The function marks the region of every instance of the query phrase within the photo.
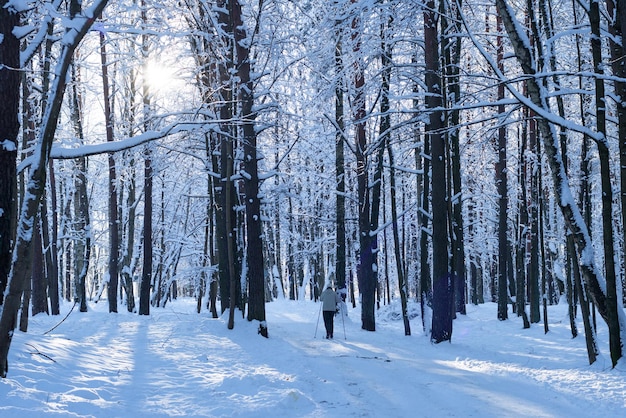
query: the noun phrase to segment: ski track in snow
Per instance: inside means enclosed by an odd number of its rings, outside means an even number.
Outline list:
[[[611,370],[605,328],[598,329],[603,354],[595,365],[588,366],[583,335],[572,340],[564,305],[550,307],[550,332],[544,336],[542,323],[523,331],[520,320],[514,316],[503,322],[496,320],[496,305],[468,306],[468,315],[455,319],[452,343],[433,345],[423,333],[419,316],[411,320],[412,336],[404,336],[402,321],[397,319],[398,302],[377,311],[377,332],[360,330],[360,308],[349,308],[349,318],[335,317],[335,340],[326,340],[318,304],[308,301],[277,301],[266,305],[270,339],[265,339],[256,334],[257,325],[237,316],[235,330],[227,330],[225,318],[211,319],[208,312],[197,315],[194,300],[178,300],[162,308],[152,308],[150,317],[126,313],[108,314],[106,303],[91,304],[89,313],[72,312],[68,319],[51,333],[43,335],[63,318],[40,315],[31,318],[29,333],[15,334],[9,358],[9,376],[0,382],[0,416],[4,418],[59,417],[251,417],[281,416],[304,417],[521,417],[607,417],[626,415],[626,368],[623,362]],[[64,304],[64,313],[72,307]]]

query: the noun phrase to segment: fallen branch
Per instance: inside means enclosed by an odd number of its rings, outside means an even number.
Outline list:
[[[26,345],[27,345],[33,348],[34,352],[30,352],[30,354],[35,355],[39,355],[55,363],[56,363],[56,360],[45,354],[40,352],[34,345],[26,343]]]
[[[79,300],[75,300],[74,304],[70,310],[64,318],[52,328],[49,330],[43,333],[43,335],[45,335],[51,332],[63,323],[69,316],[72,312],[78,301]]]

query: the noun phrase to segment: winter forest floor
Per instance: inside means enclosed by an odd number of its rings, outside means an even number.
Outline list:
[[[626,415],[626,363],[611,370],[605,329],[598,330],[603,354],[595,365],[588,366],[583,335],[572,340],[564,304],[549,308],[550,333],[544,335],[542,323],[523,331],[521,320],[514,316],[502,323],[496,319],[496,305],[468,306],[468,315],[455,320],[452,343],[432,344],[422,331],[420,317],[411,319],[413,335],[406,338],[396,305],[382,307],[377,314],[377,332],[360,330],[360,308],[349,310],[344,329],[340,316],[335,319],[335,340],[326,340],[322,318],[316,331],[319,305],[309,301],[277,301],[266,305],[270,339],[257,336],[256,325],[238,317],[234,330],[227,330],[225,318],[211,319],[208,312],[195,314],[195,300],[178,300],[163,308],[152,308],[150,317],[126,313],[108,314],[106,304],[90,304],[90,313],[82,314],[75,309],[63,323],[47,334],[72,307],[64,304],[61,317],[38,315],[31,319],[29,333],[16,332],[10,353],[8,378],[0,380],[0,418],[62,417],[304,417],[520,417],[613,417]]]

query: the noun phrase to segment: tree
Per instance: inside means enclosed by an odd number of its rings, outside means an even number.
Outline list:
[[[242,18],[241,3],[237,0],[229,0],[234,39],[237,56],[237,74],[239,79],[238,98],[241,103],[241,118],[243,126],[243,150],[244,154],[243,169],[246,216],[247,244],[246,252],[249,293],[248,321],[259,320],[259,334],[268,338],[268,330],[265,315],[265,296],[263,250],[263,242],[262,235],[257,147],[257,138],[255,123],[256,114],[254,110],[254,80],[251,74],[251,59],[248,45],[250,44]]]
[[[432,187],[431,194],[432,209],[433,295],[433,311],[431,340],[436,343],[451,340],[452,328],[453,278],[449,269],[446,182],[445,138],[443,134],[443,99],[441,69],[439,49],[438,4],[433,0],[429,0],[424,10],[424,36],[425,84],[428,94],[426,98],[426,107],[429,113],[429,118],[426,127],[426,134],[430,138]]]
[[[337,288],[342,290],[342,294],[347,293],[346,284],[346,227],[345,222],[346,212],[345,203],[346,181],[344,148],[345,134],[344,111],[344,94],[341,29],[336,27],[335,56],[335,127],[336,131],[335,136],[335,160],[336,192],[336,212],[335,216],[336,226],[336,240],[335,275]],[[339,22],[335,24],[339,27]]]
[[[209,69],[215,72],[208,75],[213,84],[212,89],[215,93],[216,117],[220,122],[218,132],[215,132],[216,147],[219,151],[218,163],[220,182],[215,182],[217,239],[219,274],[219,283],[222,314],[229,308],[229,328],[234,327],[234,310],[238,303],[241,293],[239,275],[241,269],[239,261],[236,255],[237,229],[237,216],[235,209],[237,198],[233,176],[234,172],[236,140],[236,130],[233,125],[234,106],[233,93],[233,81],[230,73],[234,65],[233,61],[234,47],[232,39],[233,30],[231,17],[226,0],[218,0],[217,5],[217,27],[213,28],[216,32],[219,47],[216,52],[215,61],[207,63]]]
[[[597,345],[596,332],[591,323],[592,319],[590,305],[586,288],[582,283],[573,236],[568,233],[567,240],[568,258],[574,267],[573,284],[570,288],[574,288],[581,306],[589,364],[593,364],[596,360],[599,353]],[[580,162],[581,182],[580,180],[579,202],[584,221],[588,228],[590,236],[592,235],[591,221],[592,217],[591,186],[591,174],[589,144],[591,140],[588,135],[584,134],[581,143]],[[568,295],[569,313],[572,333],[575,338],[577,331],[575,320],[574,290],[571,290],[572,297]],[[583,71],[583,58],[581,52],[581,35],[576,35],[577,65],[579,71]],[[586,100],[580,100],[579,110],[582,124],[586,124]],[[574,24],[578,24],[578,16],[577,9],[573,8]],[[561,150],[564,160],[567,155],[565,145],[562,141]],[[581,78],[578,83],[579,88],[583,89],[583,81]],[[567,161],[564,161],[566,171],[567,173]],[[573,281],[568,276],[568,283]]]
[[[49,190],[52,212],[50,217],[52,221],[51,224],[47,221],[48,218],[47,205],[42,205],[43,237],[47,251],[45,252],[46,258],[46,268],[50,302],[51,315],[60,315],[60,291],[59,286],[60,278],[59,273],[57,240],[58,242],[58,217],[57,213],[56,184],[54,174],[54,166],[51,159],[48,164]]]
[[[74,239],[74,272],[76,292],[76,298],[79,304],[81,313],[87,311],[86,277],[88,272],[91,249],[91,231],[87,185],[87,157],[79,157],[74,161],[76,173],[74,180],[74,213],[75,217],[73,225]],[[84,138],[83,126],[82,103],[78,88],[78,65],[74,64],[71,69],[73,82],[71,92],[71,117],[76,137],[82,142]]]
[[[427,317],[427,313],[432,307],[432,288],[431,271],[429,261],[429,238],[428,229],[430,221],[429,211],[430,203],[430,135],[425,134],[423,138],[423,145],[421,153],[418,153],[419,148],[416,148],[416,168],[422,170],[422,176],[418,181],[421,185],[421,190],[417,190],[420,195],[421,203],[418,213],[418,218],[420,225],[419,233],[420,263],[419,290],[420,288],[420,303],[422,322],[424,332],[430,333],[432,324]],[[417,108],[416,102],[413,108]]]
[[[357,13],[351,20],[351,37],[353,58],[352,69],[352,86],[353,90],[352,109],[352,115],[355,126],[355,143],[358,208],[359,258],[357,270],[359,289],[362,299],[362,310],[361,314],[362,328],[369,331],[375,331],[375,318],[374,313],[377,285],[377,268],[376,257],[378,249],[377,245],[378,201],[376,194],[376,189],[380,190],[380,183],[376,183],[371,188],[369,182],[369,156],[366,129],[366,116],[365,71],[363,58],[361,53],[362,20]],[[380,178],[379,168],[374,176]],[[380,150],[385,149],[379,144]],[[354,5],[357,0],[351,0]]]
[[[621,309],[617,299],[617,282],[614,257],[615,249],[612,223],[613,213],[612,205],[613,197],[609,156],[609,146],[606,134],[606,104],[604,80],[604,64],[602,60],[600,25],[599,0],[590,0],[589,17],[592,36],[590,41],[591,45],[595,77],[595,102],[597,131],[601,136],[597,142],[600,163],[602,198],[602,224],[605,272],[606,280],[606,304],[607,322],[609,329],[609,340],[611,357],[614,367],[623,355],[620,332],[626,332],[626,329],[620,331],[620,322],[618,316],[618,309]]]
[[[446,91],[448,103],[446,104],[447,112],[446,118],[448,123],[447,133],[449,146],[449,180],[452,184],[450,204],[451,244],[452,268],[455,288],[454,295],[455,311],[466,315],[465,298],[466,278],[463,211],[462,212],[463,198],[461,164],[460,133],[460,118],[461,110],[459,105],[461,101],[460,73],[462,45],[461,22],[459,18],[462,0],[448,3],[449,16],[445,13],[441,15],[442,23],[442,29],[445,34],[443,38],[443,50]]]
[[[139,306],[139,315],[150,315],[150,310],[151,296],[150,291],[153,285],[153,182],[152,149],[150,144],[147,144],[144,150],[144,212],[143,235],[143,259],[142,276],[140,285]],[[151,117],[151,96],[150,88],[145,78],[149,48],[148,42],[147,23],[147,5],[145,0],[142,0],[140,12],[142,25],[144,30],[141,37],[141,49],[142,63],[144,71],[144,78],[142,87],[143,121],[143,126],[145,132],[149,129],[149,121]]]
[[[609,18],[609,31],[612,36],[608,37],[611,57],[611,66],[614,77],[613,80],[615,96],[621,98],[621,100],[616,100],[615,104],[617,112],[618,124],[617,130],[620,158],[620,190],[622,234],[622,242],[626,242],[626,210],[626,101],[622,99],[626,96],[626,40],[624,37],[626,33],[626,1],[622,0],[606,0],[605,3]],[[621,43],[617,41],[621,39]]]
[[[390,85],[391,81],[392,59],[392,47],[389,40],[384,36],[393,23],[393,16],[388,15],[381,26],[382,49],[381,61],[382,71],[381,96],[380,111],[381,115],[380,128],[381,147],[385,147],[388,155],[390,168],[389,178],[393,240],[396,265],[396,273],[398,277],[398,282],[401,300],[401,308],[405,335],[411,335],[410,325],[407,308],[407,302],[409,291],[407,281],[405,275],[401,250],[398,222],[396,180],[394,156],[393,150],[390,139],[391,133]]]
[[[117,313],[117,295],[119,275],[118,273],[119,261],[119,237],[118,214],[118,197],[117,186],[116,163],[113,153],[110,153],[108,159],[109,175],[108,194],[109,192],[108,211],[109,251],[107,295],[108,296],[109,312]],[[114,142],[113,123],[113,111],[111,107],[111,99],[110,95],[105,36],[104,32],[100,31],[99,35],[100,39],[100,52],[102,71],[104,111],[107,142]]]
[[[503,320],[508,319],[507,265],[509,247],[507,230],[508,228],[508,221],[507,217],[508,209],[507,152],[507,131],[503,120],[501,120],[498,131],[497,148],[498,160],[496,166],[496,180],[499,200],[498,213],[498,319]],[[498,34],[498,65],[502,68],[503,64],[503,55],[502,36]],[[504,86],[501,82],[498,87],[498,100],[504,100]],[[502,118],[505,114],[505,106],[501,103],[498,107],[499,114]],[[499,15],[498,18],[498,32],[499,34],[501,26]]]
[[[11,263],[11,253],[16,221],[17,193],[17,172],[16,168],[17,154],[17,137],[19,130],[19,120],[18,115],[20,91],[20,43],[13,30],[19,26],[20,18],[19,11],[9,5],[9,0],[1,0],[0,5],[0,59],[0,114],[0,176],[0,305],[3,304]]]

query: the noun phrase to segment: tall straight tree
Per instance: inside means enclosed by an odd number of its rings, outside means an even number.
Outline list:
[[[595,328],[592,324],[591,309],[587,291],[581,280],[580,271],[577,267],[578,263],[574,240],[572,234],[568,234],[567,239],[568,254],[573,260],[574,271],[573,282],[581,307],[589,364],[593,364],[596,360],[599,353],[597,345],[597,337]],[[580,180],[579,200],[584,221],[591,235],[592,212],[591,167],[590,154],[589,150],[591,139],[585,134],[581,140],[580,162],[581,182]],[[581,53],[582,35],[576,35],[577,63],[578,71],[583,72],[583,57]],[[580,101],[579,107],[580,117],[584,127],[586,124],[586,112],[590,99]],[[569,304],[570,320],[572,331],[576,331],[574,317],[573,300],[568,300]],[[574,25],[579,25],[578,9],[574,6],[573,10],[574,18]],[[561,151],[563,155],[565,168],[567,173],[566,148],[562,142]],[[583,79],[579,79],[579,87],[582,91],[584,87]]]
[[[345,197],[346,186],[345,175],[345,168],[344,145],[345,137],[344,108],[342,46],[341,32],[337,23],[336,33],[335,54],[335,127],[336,131],[335,136],[335,160],[336,192],[336,245],[335,272],[336,286],[343,293],[347,293],[346,284],[346,254]]]
[[[82,313],[87,311],[86,279],[89,264],[91,245],[91,232],[87,186],[87,157],[81,156],[74,161],[75,166],[74,189],[74,213],[75,217],[74,226],[74,252],[75,256],[74,263],[74,271],[76,295]],[[82,143],[84,139],[82,107],[82,102],[78,87],[79,78],[77,64],[72,65],[71,73],[73,81],[71,91],[71,117],[75,135]]]
[[[42,236],[45,248],[46,264],[46,271],[52,314],[59,314],[58,286],[59,282],[58,271],[58,252],[56,247],[57,241],[56,190],[54,178],[54,166],[51,159],[48,164],[49,187],[52,211],[52,240],[50,237],[47,212],[47,204],[42,204],[41,208],[42,230]],[[35,125],[39,123],[35,116],[36,103],[32,101],[33,86],[33,76],[23,78],[23,114],[22,118],[26,137],[32,136],[34,144],[35,130]],[[46,24],[41,26],[46,28],[46,40],[42,58],[44,62],[42,67],[43,73],[41,87],[42,105],[46,103],[50,79],[50,56],[53,43],[53,19],[48,17]],[[28,63],[28,67],[32,69],[32,63]]]
[[[539,134],[535,121],[531,119],[529,133],[529,148],[527,153],[529,168],[528,177],[530,197],[529,203],[530,215],[530,234],[529,247],[530,255],[527,276],[531,323],[538,323],[540,319],[539,260],[539,196],[538,181],[540,158],[540,150],[538,138]],[[531,30],[531,44],[536,52],[536,63],[538,71],[542,72],[547,68],[543,44],[540,38],[538,15],[535,10],[535,0],[529,0],[527,12]],[[544,77],[542,81],[543,86],[547,89],[547,81]],[[531,111],[531,116],[535,115]]]
[[[42,205],[42,236],[45,248],[45,258],[48,293],[50,301],[50,311],[52,315],[60,315],[59,292],[58,252],[56,244],[58,233],[56,229],[58,225],[56,218],[56,191],[54,179],[54,167],[51,159],[48,165],[49,189],[49,194],[51,202],[52,214],[48,217],[47,204]],[[49,217],[52,221],[52,225],[48,222]]]
[[[139,310],[139,315],[150,315],[150,290],[152,283],[153,271],[153,261],[152,240],[153,230],[152,226],[153,204],[153,176],[151,148],[149,143],[144,150],[144,214],[143,237],[143,262],[142,275],[140,287]],[[144,70],[147,65],[148,53],[147,14],[147,6],[145,0],[142,0],[140,13],[142,25],[144,30],[141,39],[141,48]],[[143,108],[144,130],[148,129],[148,122],[150,115],[150,93],[148,84],[144,76],[143,85]]]
[[[374,189],[370,188],[369,181],[369,169],[366,127],[366,116],[365,71],[361,48],[362,36],[362,21],[357,8],[351,22],[351,37],[353,58],[352,79],[352,84],[354,95],[352,102],[352,115],[355,127],[355,142],[358,207],[359,255],[359,260],[357,268],[357,277],[362,300],[362,310],[361,314],[362,328],[369,331],[375,331],[375,318],[374,313],[377,287],[376,260],[377,245],[376,228],[378,210],[374,210],[378,203],[374,201]],[[356,4],[358,0],[351,0],[352,4]]]
[[[78,235],[74,245],[75,263],[76,294],[79,302],[80,312],[87,312],[86,278],[88,270],[91,251],[91,228],[87,190],[87,178],[86,174],[87,170],[86,157],[81,157],[76,160],[77,174],[75,180],[75,195],[74,199],[76,223],[76,231]]]
[[[392,145],[390,140],[391,130],[391,118],[390,91],[392,64],[392,46],[390,40],[385,37],[393,23],[393,15],[388,15],[384,20],[381,26],[382,51],[381,60],[382,69],[381,74],[382,79],[381,88],[380,111],[381,115],[380,128],[381,147],[386,147],[390,165],[389,174],[392,227],[396,269],[401,300],[401,306],[405,335],[407,336],[411,335],[410,325],[407,308],[408,289],[401,251],[400,238],[398,228],[396,177],[394,162],[394,155]]]
[[[136,305],[133,281],[134,271],[138,262],[139,255],[135,248],[135,238],[137,218],[136,214],[138,198],[137,193],[136,164],[135,155],[128,155],[127,169],[129,173],[126,188],[126,217],[122,223],[124,227],[122,230],[125,235],[125,239],[122,239],[125,245],[121,251],[120,272],[123,287],[126,293],[126,304],[128,312],[135,312]],[[133,137],[138,110],[136,104],[136,71],[132,71],[129,75],[129,88],[123,102],[124,112],[127,116],[128,123],[127,134],[128,137]]]
[[[496,181],[498,193],[498,201],[499,205],[498,216],[498,309],[497,315],[499,320],[506,320],[508,317],[507,301],[508,303],[507,284],[508,238],[507,229],[508,190],[507,165],[507,132],[504,120],[500,120],[497,142],[497,147],[498,160],[496,164]],[[503,70],[503,45],[501,31],[501,20],[499,16],[497,18],[497,43],[498,51],[497,53],[498,61],[501,71]],[[501,82],[498,87],[498,100],[504,100],[504,86]],[[504,117],[505,113],[505,106],[500,103],[498,110],[500,117]]]
[[[516,256],[516,311],[518,316],[522,317],[524,328],[530,328],[530,323],[526,310],[526,256],[528,228],[527,186],[527,164],[526,151],[528,139],[528,125],[534,122],[529,116],[529,111],[527,107],[522,110],[524,116],[520,135],[519,158],[520,162],[518,172],[519,191],[518,226]],[[498,62],[502,64],[503,52],[503,48],[498,55]],[[504,86],[501,82],[499,86],[502,90],[500,95],[504,98]],[[503,64],[499,68],[502,72],[504,71]],[[500,129],[506,129],[503,124]],[[502,103],[502,112],[505,106]]]
[[[137,198],[136,194],[135,163],[134,157],[131,157],[128,168],[132,174],[129,176],[127,193],[126,198],[126,207],[128,207],[126,227],[126,246],[123,252],[121,263],[121,275],[127,299],[126,302],[128,312],[135,312],[135,301],[133,285],[133,272],[136,262],[135,257],[135,243],[136,217],[136,206]]]
[[[465,299],[466,278],[463,212],[462,213],[463,197],[461,167],[460,128],[460,108],[457,104],[461,101],[460,74],[462,40],[461,25],[459,17],[462,0],[457,0],[447,3],[450,16],[442,15],[442,27],[446,34],[443,41],[443,52],[445,65],[446,85],[449,112],[446,118],[448,122],[447,134],[449,139],[450,149],[450,180],[452,184],[451,203],[451,243],[452,267],[455,289],[455,311],[466,315]]]
[[[249,293],[248,298],[248,321],[259,320],[259,333],[264,337],[268,337],[268,329],[265,316],[265,296],[262,228],[261,221],[257,147],[257,139],[255,127],[256,114],[254,110],[254,82],[251,71],[250,44],[242,17],[241,3],[237,0],[229,0],[233,26],[237,58],[237,73],[239,81],[238,98],[240,102],[243,136],[243,149],[244,153],[243,170],[245,197],[247,241],[247,269]]]
[[[448,244],[446,184],[445,138],[443,134],[443,104],[441,68],[439,49],[439,4],[434,0],[428,0],[424,9],[424,35],[425,85],[427,90],[426,107],[429,113],[429,117],[426,127],[426,134],[430,138],[431,154],[431,167],[432,181],[431,200],[432,204],[433,294],[432,306],[433,310],[431,340],[436,343],[451,340],[452,333],[453,285],[449,267]]]
[[[116,163],[113,153],[110,153],[108,157],[109,178],[108,189],[109,194],[108,207],[109,254],[108,267],[108,277],[107,293],[109,308],[109,312],[117,312],[118,265],[119,261],[119,239],[117,189]],[[111,106],[107,58],[106,51],[105,33],[101,31],[99,35],[100,37],[100,52],[102,73],[103,93],[105,124],[107,142],[114,142],[113,127],[113,114]]]
[[[423,135],[423,146],[416,145],[415,156],[417,170],[422,172],[422,175],[418,182],[421,186],[418,191],[421,200],[421,204],[418,213],[419,226],[420,270],[419,277],[420,303],[422,322],[424,332],[430,333],[431,325],[427,313],[432,307],[432,288],[431,273],[429,261],[429,236],[428,231],[430,220],[429,212],[430,202],[430,135]],[[416,142],[419,142],[419,133],[416,133]],[[414,108],[417,109],[417,101],[415,99]],[[417,85],[413,90],[417,94]]]
[[[237,196],[233,178],[235,159],[236,130],[233,125],[234,104],[233,95],[233,80],[232,76],[234,51],[233,38],[233,30],[228,0],[218,0],[216,9],[217,17],[217,37],[216,42],[219,47],[210,66],[215,72],[215,95],[216,111],[219,122],[219,130],[215,134],[216,145],[215,150],[219,149],[219,168],[220,182],[215,182],[216,210],[216,226],[218,254],[220,296],[222,313],[229,309],[229,327],[234,326],[234,311],[241,293],[239,276],[240,265],[236,252],[236,244],[238,235],[237,224],[237,215],[235,211]]]
[[[614,253],[615,248],[613,233],[613,211],[612,206],[613,194],[612,189],[610,163],[609,159],[610,155],[608,140],[606,136],[606,102],[604,80],[604,64],[602,58],[602,47],[601,42],[599,0],[591,0],[589,10],[589,19],[591,27],[591,45],[595,78],[595,100],[597,132],[603,136],[597,143],[600,163],[602,198],[602,215],[604,254],[604,261],[606,280],[606,306],[608,319],[607,323],[609,328],[609,342],[612,361],[614,367],[623,354],[618,315],[618,309],[621,309],[617,301],[617,282]]]
[[[19,130],[18,112],[19,106],[20,80],[20,43],[15,34],[14,29],[18,27],[20,20],[18,12],[12,7],[8,7],[9,0],[0,0],[0,7],[0,69],[0,131],[0,305],[3,304],[11,263],[11,253],[16,221],[17,193],[17,173],[16,169],[17,151],[17,137]]]
[[[540,312],[540,290],[539,283],[540,279],[539,258],[540,251],[539,244],[539,178],[540,150],[538,138],[538,133],[535,121],[531,119],[529,122],[528,141],[529,148],[526,154],[528,161],[528,178],[530,197],[528,206],[530,210],[529,223],[529,232],[530,236],[529,243],[529,250],[530,254],[527,272],[527,277],[530,311],[529,319],[531,323],[537,323],[541,321]],[[531,111],[531,118],[533,114]]]
[[[622,99],[615,101],[618,121],[618,138],[620,157],[620,190],[622,213],[622,242],[626,244],[626,228],[623,227],[626,223],[626,99],[626,56],[626,40],[624,36],[626,33],[626,0],[606,0],[605,3],[609,18],[609,31],[612,36],[609,37],[609,42],[611,57],[611,66],[614,77],[613,81],[615,93],[615,97]]]

